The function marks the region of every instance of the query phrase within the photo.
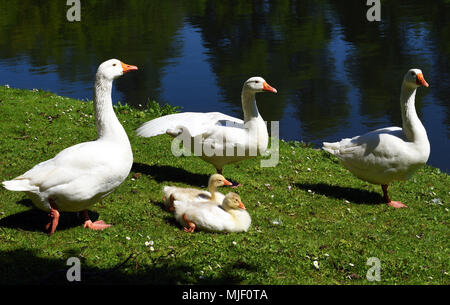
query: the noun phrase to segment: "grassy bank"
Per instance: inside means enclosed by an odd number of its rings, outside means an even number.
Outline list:
[[[133,148],[134,164],[128,179],[102,202],[89,209],[92,219],[100,219],[115,225],[104,231],[84,230],[76,213],[61,213],[60,224],[55,234],[49,238],[42,230],[48,219],[46,213],[35,209],[24,194],[0,189],[0,284],[31,283],[66,283],[66,260],[73,256],[80,258],[82,265],[82,283],[187,284],[191,283],[292,284],[449,284],[448,211],[450,192],[448,175],[428,166],[421,169],[408,182],[394,183],[390,188],[391,197],[408,205],[407,209],[393,209],[382,203],[381,188],[359,180],[341,167],[335,158],[321,151],[297,142],[280,142],[280,163],[274,168],[260,168],[259,158],[224,167],[225,176],[244,184],[237,190],[252,217],[250,232],[227,234],[197,232],[187,235],[162,206],[162,186],[166,184],[202,187],[214,170],[212,166],[194,157],[173,157],[170,151],[171,139],[165,135],[149,139],[137,137],[133,132],[140,124],[156,116],[170,111],[170,107],[162,109],[154,105],[144,110],[116,107],[116,112],[128,134]],[[23,173],[37,163],[49,159],[65,147],[97,138],[92,103],[65,98],[47,92],[18,90],[0,87],[0,150],[0,180],[7,180]],[[378,257],[381,263],[381,282],[369,282],[366,278],[369,257]],[[318,269],[312,264],[318,262]]]

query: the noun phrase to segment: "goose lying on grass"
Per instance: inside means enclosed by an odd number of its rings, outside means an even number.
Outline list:
[[[221,204],[225,196],[221,193],[216,191],[217,187],[220,187],[226,185],[232,185],[232,183],[225,179],[222,175],[218,174],[214,174],[209,178],[208,185],[208,191],[204,191],[199,189],[191,188],[185,188],[173,186],[164,186],[163,188],[165,205],[167,209],[172,212],[174,209],[173,204],[175,200],[182,201],[210,201],[218,203],[216,204]]]
[[[139,136],[150,137],[166,133],[173,137],[177,137],[182,140],[184,145],[193,153],[214,166],[219,174],[222,174],[223,166],[259,155],[266,151],[268,144],[268,134],[266,125],[258,110],[255,97],[255,93],[266,91],[276,93],[277,89],[272,88],[262,77],[252,77],[245,82],[242,89],[241,99],[244,116],[244,121],[218,112],[198,113],[190,112],[173,114],[160,117],[147,122],[140,126],[136,131]]]
[[[247,231],[251,223],[251,219],[242,202],[240,197],[235,193],[230,192],[225,197],[221,205],[217,205],[216,202],[209,201],[205,202],[190,202],[174,201],[175,215],[176,220],[182,225],[185,226],[184,231],[189,233],[194,231],[196,228],[207,231],[226,232],[238,232]]]
[[[323,149],[336,156],[347,169],[359,178],[368,182],[381,185],[385,202],[390,206],[397,208],[407,207],[403,203],[391,200],[388,195],[388,184],[396,180],[408,180],[416,170],[427,162],[430,152],[430,146],[426,131],[418,117],[415,108],[415,97],[417,88],[421,86],[429,87],[420,69],[411,69],[404,76],[400,98],[403,129],[398,127],[389,127],[380,129],[349,139],[344,139],[339,142],[331,143],[323,142]]]
[[[135,66],[125,64],[118,60],[112,59],[101,64],[98,68],[95,79],[94,100],[94,106],[98,136],[97,140],[78,144],[65,149],[60,152],[53,158],[35,165],[32,169],[10,181],[3,181],[3,186],[8,190],[25,192],[39,209],[50,212],[51,221],[45,227],[52,235],[57,227],[60,215],[59,211],[77,212],[83,211],[85,227],[95,230],[101,230],[111,226],[101,221],[92,222],[89,218],[88,208],[109,194],[125,180],[131,169],[133,161],[133,156],[129,140],[125,131],[114,113],[111,96],[113,80],[121,76],[128,71],[137,70]]]

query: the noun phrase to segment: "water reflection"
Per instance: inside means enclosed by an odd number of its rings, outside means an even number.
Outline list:
[[[431,88],[419,90],[416,107],[428,132],[432,149],[429,163],[449,172],[450,164],[446,153],[450,147],[447,140],[450,136],[449,93],[450,24],[446,20],[450,5],[447,1],[382,2],[382,22],[367,22],[365,2],[357,0],[343,1],[320,0],[238,1],[133,0],[115,1],[82,1],[82,22],[69,23],[65,19],[66,1],[43,1],[0,2],[0,83],[23,88],[40,88],[81,99],[92,98],[93,75],[99,63],[113,57],[138,66],[139,71],[116,82],[113,98],[135,105],[145,104],[148,98],[181,106],[186,111],[219,111],[235,116],[242,116],[240,93],[243,81],[254,75],[260,75],[278,89],[279,95],[258,95],[258,105],[263,118],[268,121],[280,120],[281,138],[309,141],[317,144],[363,133],[376,128],[401,124],[399,97],[402,78],[407,69],[417,67],[423,70]]]

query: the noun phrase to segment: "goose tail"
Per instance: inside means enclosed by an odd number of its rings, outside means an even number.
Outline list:
[[[24,191],[29,192],[38,191],[39,187],[30,184],[30,181],[27,179],[23,179],[18,178],[11,180],[2,182],[3,187],[11,191]]]
[[[322,149],[334,155],[336,155],[338,152],[340,148],[339,142],[323,142],[323,144]]]

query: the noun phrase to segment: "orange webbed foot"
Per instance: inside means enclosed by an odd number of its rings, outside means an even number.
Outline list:
[[[94,222],[91,221],[88,214],[88,210],[84,210],[83,212],[84,218],[84,223],[83,227],[86,228],[88,228],[92,230],[103,230],[111,226],[111,224],[106,224],[103,220],[99,220]]]
[[[240,187],[243,185],[239,183],[236,183],[234,184],[228,187],[230,187],[231,188],[235,188]]]
[[[408,207],[404,204],[398,201],[393,201],[389,198],[388,191],[388,186],[386,183],[385,185],[381,185],[383,193],[383,196],[386,203],[390,206],[394,208],[405,208]]]
[[[184,231],[188,233],[190,233],[194,232],[195,226],[193,227],[190,226],[189,228],[184,227]]]
[[[190,233],[194,232],[194,231],[196,227],[197,226],[186,217],[186,214],[184,214],[183,217],[184,221],[186,222],[189,227],[184,227],[184,231],[188,233]]]
[[[407,208],[407,206],[401,202],[397,201],[389,201],[391,202],[386,203],[390,206],[394,208]]]
[[[111,226],[111,224],[107,224],[103,221],[101,220],[93,222],[90,220],[86,220],[83,227],[86,228],[88,228],[92,230],[103,230]]]

